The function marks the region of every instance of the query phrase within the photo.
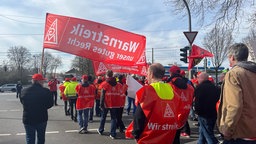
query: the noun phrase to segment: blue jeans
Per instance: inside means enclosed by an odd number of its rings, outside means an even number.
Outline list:
[[[44,144],[45,142],[45,134],[47,123],[48,122],[45,122],[41,123],[32,125],[24,124],[24,126],[26,133],[26,140],[27,144],[35,144],[35,136],[37,132],[37,144]]]
[[[136,109],[135,103],[135,99],[130,97],[127,97],[128,99],[127,111],[128,115],[129,115],[131,108],[131,104],[133,104],[133,115],[135,113]]]
[[[235,139],[237,140],[231,139],[233,140],[224,140],[223,144],[256,144],[256,140],[252,141],[248,141],[241,139]]]
[[[93,120],[94,110],[94,105],[93,107],[89,109],[89,120]]]
[[[205,144],[207,141],[207,144],[217,144],[218,142],[218,141],[214,135],[214,128],[216,121],[216,119],[214,118],[206,118],[199,116],[198,115],[199,129],[199,135],[198,144]]]
[[[106,108],[102,111],[100,112],[102,112],[101,115],[100,123],[99,132],[101,132],[101,134],[104,130],[105,123],[107,114],[108,114],[108,111],[110,111],[111,121],[111,126],[110,135],[114,137],[116,136],[116,128],[117,118],[117,114],[118,108]]]
[[[78,121],[80,128],[83,128],[87,130],[88,124],[88,118],[89,110],[91,109],[88,108],[86,109],[81,110],[77,110],[78,112],[78,118],[77,116],[78,120]]]

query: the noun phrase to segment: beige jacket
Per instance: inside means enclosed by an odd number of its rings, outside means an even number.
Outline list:
[[[243,62],[238,64],[234,67],[226,74],[222,90],[220,100],[221,100],[220,105],[218,111],[218,115],[217,124],[220,131],[222,134],[225,130],[231,133],[231,139],[244,138],[256,138],[256,64],[251,62]]]

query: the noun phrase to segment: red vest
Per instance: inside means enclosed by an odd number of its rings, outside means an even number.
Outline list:
[[[95,85],[97,92],[95,98],[96,100],[100,100],[101,93],[101,89],[99,88],[100,84],[96,83]]]
[[[136,99],[137,103],[139,103],[146,117],[147,121],[147,123],[145,123],[145,127],[142,133],[141,134],[139,139],[137,139],[138,144],[172,144],[175,136],[176,131],[178,128],[178,113],[177,109],[179,106],[179,99],[176,95],[171,99],[163,99],[158,96],[153,86],[149,85],[145,86],[138,91],[137,92]],[[174,95],[172,94],[166,93],[166,95]]]
[[[128,88],[128,85],[126,84],[122,84],[122,93],[120,97],[120,107],[124,108],[123,107],[125,106],[126,94],[125,94]]]
[[[61,84],[59,87],[60,92],[60,96],[61,96],[63,101],[67,101],[68,100],[64,93],[65,88],[64,84]]]
[[[105,81],[101,83],[100,88],[104,89],[106,91],[105,94],[105,108],[120,108],[120,97],[122,94],[122,85],[119,83],[116,84],[118,85],[112,86],[106,81]]]
[[[92,108],[94,104],[95,94],[95,87],[92,85],[87,86],[89,87],[82,87],[82,85],[80,84],[76,86],[76,91],[78,95],[76,103],[76,108],[77,110],[81,110],[89,108]]]
[[[183,127],[186,122],[188,118],[189,114],[192,104],[194,92],[194,88],[189,84],[187,84],[187,89],[180,89],[173,84],[172,82],[173,82],[178,78],[173,78],[171,82],[169,83],[172,87],[175,93],[175,95],[179,97],[180,99],[180,106],[178,110],[178,126],[179,128]]]

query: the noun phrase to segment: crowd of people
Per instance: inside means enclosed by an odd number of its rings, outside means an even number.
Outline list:
[[[117,133],[117,128],[121,133],[125,133],[126,138],[134,138],[138,144],[158,143],[165,144],[180,144],[180,136],[190,137],[190,127],[188,121],[189,118],[197,122],[199,132],[198,144],[216,144],[220,143],[213,132],[216,127],[224,141],[221,143],[228,144],[256,144],[256,129],[253,125],[256,121],[256,115],[253,114],[256,110],[256,91],[252,85],[256,80],[256,63],[247,61],[249,51],[245,44],[239,43],[231,46],[229,50],[228,57],[232,69],[227,72],[221,74],[221,80],[217,83],[205,72],[197,72],[191,80],[185,77],[185,71],[181,70],[178,66],[174,65],[169,69],[170,75],[167,79],[165,73],[165,69],[162,64],[158,63],[151,64],[148,69],[146,78],[134,78],[143,85],[136,93],[135,98],[127,97],[127,90],[129,86],[126,83],[126,78],[124,74],[120,74],[115,76],[112,70],[108,70],[105,76],[99,76],[93,82],[91,76],[82,75],[80,83],[76,77],[68,78],[58,87],[60,91],[60,96],[64,103],[64,114],[70,117],[74,122],[78,122],[79,128],[79,134],[84,134],[88,133],[88,122],[93,120],[94,110],[95,116],[100,117],[99,127],[97,130],[98,134],[102,135],[105,129],[106,117],[110,111],[110,138],[115,140]],[[54,105],[58,106],[56,95],[58,81],[54,80],[49,81],[48,85],[50,90],[42,87],[42,83],[45,79],[42,75],[36,74],[32,76],[32,86],[23,90],[21,94],[20,99],[24,109],[23,116],[23,121],[26,132],[26,137],[27,143],[33,143],[35,140],[34,130],[38,132],[38,141],[44,142],[45,133],[48,117],[47,110]],[[133,121],[127,126],[124,125],[122,118],[125,108],[126,99],[128,104],[126,111],[129,116],[131,113],[131,107],[133,103]],[[35,110],[40,110],[40,115],[35,114]],[[44,100],[41,99],[44,95]]]

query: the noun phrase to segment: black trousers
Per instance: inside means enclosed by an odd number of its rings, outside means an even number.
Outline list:
[[[53,98],[54,105],[57,105],[57,91],[51,91]]]
[[[125,128],[124,124],[122,120],[123,110],[125,108],[122,107],[120,108],[118,108],[117,111],[117,117],[116,115],[117,119],[117,128],[119,128],[120,132],[124,131],[125,129]]]
[[[76,100],[78,99],[75,98],[73,99],[69,99],[69,103],[70,111],[71,119],[73,120],[77,120],[77,115],[76,104]]]

